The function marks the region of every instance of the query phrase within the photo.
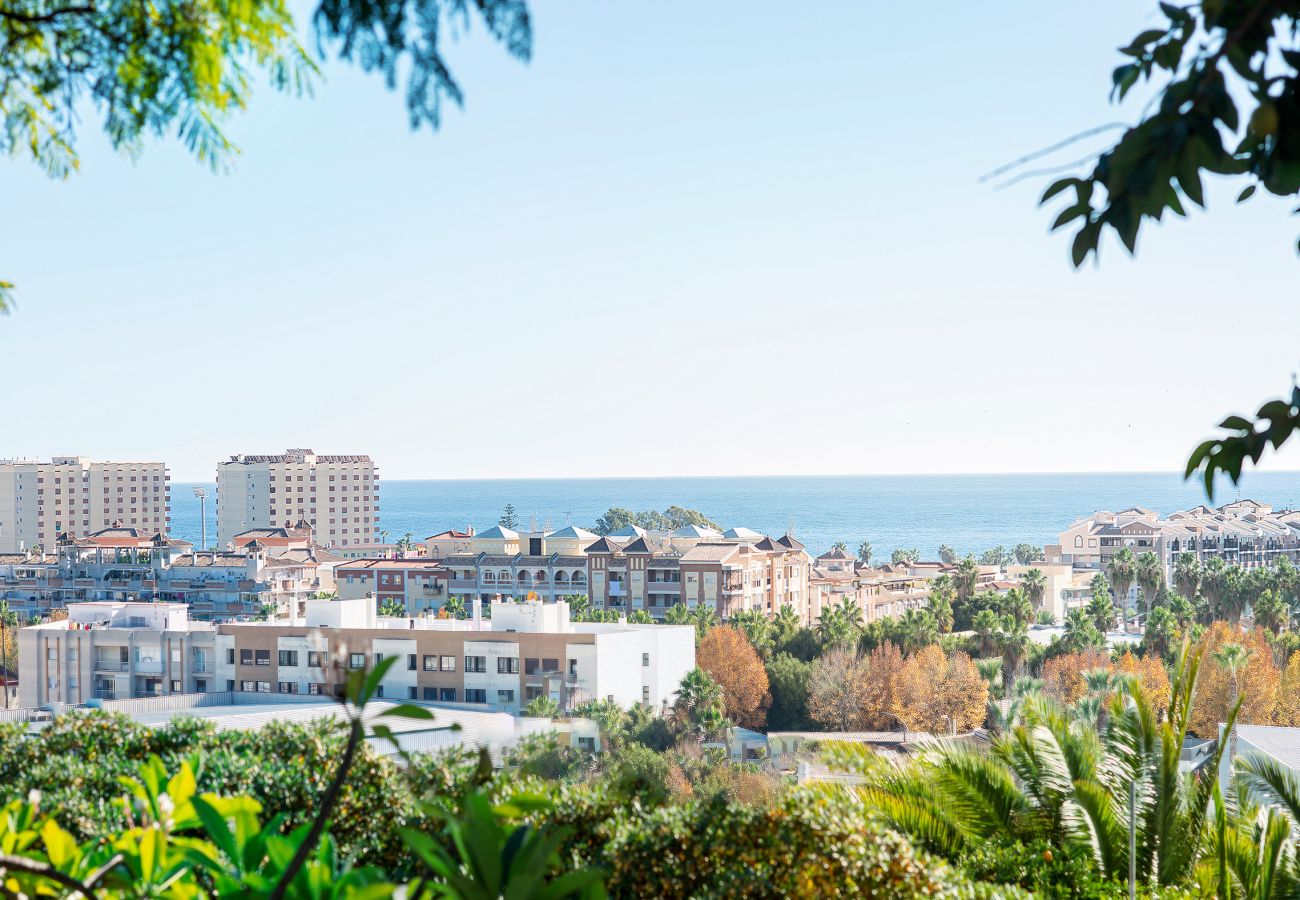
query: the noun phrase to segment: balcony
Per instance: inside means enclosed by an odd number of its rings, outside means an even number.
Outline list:
[[[93,672],[127,672],[130,668],[130,663],[116,659],[95,659],[93,665]]]
[[[135,661],[134,672],[138,674],[161,674],[163,670],[163,661],[160,659],[139,659]]]

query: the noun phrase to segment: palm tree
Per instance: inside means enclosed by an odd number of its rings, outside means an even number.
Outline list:
[[[1033,615],[1033,608],[1031,602],[1020,588],[1013,587],[1004,595],[1000,599],[1000,610],[1004,616],[1010,616],[1018,622],[1028,624]]]
[[[668,624],[674,624],[679,625],[692,623],[692,617],[689,608],[683,603],[679,601],[675,604],[665,613],[664,622]]]
[[[9,637],[9,630],[18,627],[18,615],[10,609],[8,600],[0,600],[0,693],[3,693],[3,702],[4,708],[9,708],[9,684],[10,662],[8,657]]]
[[[865,540],[860,543],[858,550],[858,559],[865,565],[870,565],[873,552],[872,546],[870,542]]]
[[[1230,726],[1230,744],[1229,759],[1237,758],[1237,742],[1235,724],[1235,715],[1238,702],[1239,690],[1238,678],[1240,674],[1246,667],[1252,653],[1252,649],[1239,644],[1230,643],[1222,645],[1213,655],[1214,660],[1230,677],[1230,707],[1233,711]]]
[[[462,619],[466,618],[466,608],[464,598],[457,596],[449,596],[447,600],[442,607],[442,611],[446,613],[448,617],[455,619]]]
[[[1175,637],[1181,629],[1174,610],[1168,607],[1156,607],[1149,615],[1144,631],[1144,640],[1147,651],[1163,659],[1167,655]]]
[[[564,596],[569,607],[572,619],[581,620],[591,608],[591,603],[587,594],[572,594]]]
[[[1096,628],[1103,635],[1110,631],[1115,625],[1116,617],[1114,605],[1109,594],[1094,593],[1086,608],[1086,612],[1091,617]]]
[[[946,565],[952,565],[956,563],[958,559],[957,552],[950,546],[946,544],[941,544],[938,551],[940,561]]]
[[[1021,577],[1021,586],[1026,596],[1030,601],[1035,612],[1042,609],[1047,585],[1046,575],[1037,567],[1027,570]]]
[[[394,598],[387,598],[378,606],[378,614],[382,617],[397,618],[406,616],[406,609],[405,604]]]
[[[831,607],[822,611],[818,619],[815,629],[816,636],[824,648],[841,647],[850,647],[857,642],[859,635],[858,631],[846,620],[839,607]]]
[[[973,556],[967,555],[957,565],[953,575],[953,580],[957,593],[958,601],[967,602],[974,595],[979,576],[978,566]]]
[[[1133,552],[1127,547],[1123,547],[1111,557],[1107,567],[1107,573],[1114,592],[1115,601],[1124,630],[1128,631],[1127,612],[1128,593],[1135,580],[1136,561]]]
[[[632,624],[654,624],[654,617],[646,609],[638,609],[629,614],[628,618],[628,622]]]
[[[773,623],[762,610],[754,609],[739,612],[731,617],[730,624],[740,629],[757,652],[765,658],[770,655],[773,644]]]
[[[1300,592],[1300,572],[1288,557],[1283,556],[1277,558],[1274,564],[1273,578],[1278,592],[1284,603],[1290,605],[1297,602],[1297,596]]]
[[[697,634],[697,641],[702,639],[720,621],[715,609],[701,604],[693,612],[691,618],[696,628]]]
[[[934,617],[941,632],[951,633],[954,622],[954,617],[951,600],[954,595],[950,586],[946,589],[937,584],[932,584],[928,600],[928,609]]]
[[[1255,624],[1268,630],[1276,636],[1289,625],[1290,610],[1276,590],[1267,590],[1254,602],[1252,610]]]
[[[680,684],[674,703],[674,710],[689,723],[699,727],[708,710],[725,711],[723,691],[716,681],[704,670],[697,667],[687,673]],[[702,736],[708,735],[706,731]]]
[[[1207,602],[1209,615],[1211,622],[1219,617],[1219,606],[1223,590],[1226,585],[1226,565],[1221,557],[1213,555],[1201,568],[1201,591]]]
[[[544,694],[536,697],[523,708],[522,715],[528,717],[551,719],[560,718],[561,710],[558,702],[550,696]]]
[[[1188,552],[1181,552],[1175,561],[1172,574],[1173,583],[1177,593],[1187,598],[1195,597],[1200,589],[1202,573],[1201,566],[1195,554]]]
[[[938,642],[938,625],[934,617],[929,610],[919,609],[908,609],[899,622],[899,632],[902,638],[904,652],[912,653]]]
[[[800,630],[801,624],[798,615],[791,604],[783,604],[772,621],[774,643],[778,646],[783,646]]]
[[[1023,710],[1027,700],[1041,693],[1045,685],[1043,680],[1023,676],[1016,679],[1014,684],[1008,693],[1008,701],[1005,712],[1000,704],[990,701],[988,707],[988,715],[992,729],[996,733],[1006,732],[1023,721]]]
[[[1252,586],[1249,574],[1239,566],[1234,564],[1224,568],[1221,575],[1218,593],[1218,611],[1220,616],[1233,624],[1238,624],[1249,601]]]
[[[1164,568],[1159,558],[1154,552],[1146,551],[1137,556],[1134,567],[1134,575],[1142,594],[1144,620],[1149,616],[1153,605],[1160,591],[1164,586]]]
[[[1003,620],[1002,626],[997,635],[997,642],[1003,655],[1004,669],[1003,676],[1005,685],[1013,684],[1023,662],[1030,643],[1030,639],[1026,623],[1008,615]]]
[[[1203,854],[1207,833],[1206,818],[1218,789],[1220,746],[1200,775],[1184,774],[1179,767],[1182,746],[1187,734],[1200,656],[1185,647],[1176,655],[1168,716],[1161,722],[1143,693],[1126,684],[1109,703],[1108,722],[1102,729],[1082,728],[1062,705],[1044,694],[1024,698],[1020,723],[994,738],[991,750],[942,742],[920,751],[909,766],[880,766],[861,754],[864,785],[857,789],[867,809],[927,848],[954,860],[995,840],[1046,841],[1055,851],[1083,855],[1107,878],[1118,880],[1128,876],[1129,787],[1137,782],[1135,870],[1138,883],[1164,887],[1187,884]]]
[[[972,620],[972,627],[980,640],[981,648],[980,655],[984,657],[990,656],[993,651],[995,638],[1001,626],[1001,620],[994,610],[985,608],[979,611]]]
[[[1101,635],[1086,609],[1077,608],[1072,610],[1067,614],[1064,624],[1064,633],[1061,641],[1070,652],[1078,652],[1104,644]]]

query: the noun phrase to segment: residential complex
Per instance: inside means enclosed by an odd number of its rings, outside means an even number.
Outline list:
[[[345,561],[303,538],[264,544],[256,539],[236,538],[240,549],[224,551],[195,551],[187,542],[172,540],[160,533],[147,534],[133,528],[109,528],[78,539],[65,534],[56,541],[53,552],[0,553],[0,595],[18,614],[47,616],[53,610],[84,601],[157,601],[186,603],[191,617],[209,619],[245,617],[273,610],[288,613],[318,593],[335,590],[334,567]]]
[[[378,617],[372,598],[307,601],[303,617],[262,622],[213,624],[189,620],[186,605],[124,602],[71,604],[68,620],[27,627],[20,632],[20,703],[25,706],[219,690],[240,693],[334,696],[351,670],[367,668],[390,656],[399,659],[384,677],[381,698],[471,704],[516,715],[534,697],[549,696],[566,710],[591,699],[609,699],[625,707],[641,701],[657,708],[670,701],[682,679],[694,666],[694,627],[571,622],[566,603],[493,603],[489,620],[476,613],[470,620]]]
[[[1136,554],[1153,551],[1165,566],[1167,580],[1172,577],[1172,568],[1179,555],[1189,551],[1203,563],[1214,556],[1246,568],[1270,565],[1281,556],[1300,562],[1300,511],[1290,510],[1273,511],[1273,507],[1250,500],[1238,500],[1215,509],[1202,505],[1164,517],[1152,510],[1137,506],[1115,512],[1101,511],[1075,521],[1059,535],[1059,547],[1047,547],[1049,558],[1054,555],[1077,569],[1106,571],[1112,557],[1124,547]]]
[[[52,549],[59,534],[84,535],[115,525],[136,528],[146,533],[168,532],[170,477],[163,462],[92,462],[88,457],[55,457],[47,462],[28,460],[0,460],[0,552],[13,552],[36,547]]]
[[[304,522],[310,529],[314,540],[327,547],[355,547],[380,543],[378,470],[368,455],[318,455],[309,449],[291,449],[280,455],[236,455],[218,465],[217,476],[218,546],[224,546],[242,531]]]
[[[378,608],[390,600],[402,604],[407,615],[415,616],[438,611],[449,597],[448,585],[453,573],[436,560],[417,558],[375,558],[344,562],[335,571],[337,590],[342,599],[357,599],[373,597]]]

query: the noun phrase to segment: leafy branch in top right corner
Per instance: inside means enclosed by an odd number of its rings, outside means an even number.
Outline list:
[[[1207,495],[1213,498],[1215,473],[1224,473],[1235,485],[1239,482],[1243,466],[1247,459],[1256,465],[1270,445],[1276,450],[1296,432],[1300,430],[1300,384],[1292,388],[1290,399],[1274,399],[1263,404],[1252,419],[1236,415],[1230,416],[1221,422],[1219,427],[1232,432],[1226,436],[1207,440],[1200,444],[1191,455],[1186,466],[1185,477],[1189,478],[1199,471],[1203,478]]]

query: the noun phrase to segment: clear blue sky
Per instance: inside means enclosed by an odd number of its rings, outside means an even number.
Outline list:
[[[295,100],[262,91],[228,129],[244,151],[232,174],[214,177],[174,143],[153,141],[136,164],[109,152],[87,112],[81,175],[52,183],[30,164],[0,161],[0,274],[19,282],[19,310],[0,324],[0,375],[9,397],[0,454],[166,459],[178,480],[208,478],[226,454],[311,446],[322,452],[371,452],[387,477],[1138,470],[1173,470],[1219,417],[1287,389],[1300,342],[1294,239],[1300,224],[1278,200],[1233,207],[1231,185],[1210,189],[1211,212],[1145,234],[1136,263],[1109,245],[1099,270],[1072,271],[1065,236],[1046,234],[1051,216],[1034,205],[1042,180],[998,192],[976,179],[992,167],[1086,127],[1137,114],[1106,102],[1115,49],[1152,19],[1153,2],[824,3],[538,0],[534,62],[519,65],[477,29],[450,53],[469,100],[436,134],[409,131],[402,97],[374,77],[334,64],[313,99]],[[1299,450],[1279,461],[1300,468]]]

